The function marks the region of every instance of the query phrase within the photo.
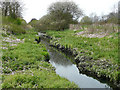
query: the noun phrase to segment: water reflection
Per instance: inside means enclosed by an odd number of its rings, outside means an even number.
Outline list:
[[[51,59],[49,60],[55,63],[56,65],[60,65],[64,67],[71,66],[72,64],[72,62],[69,62],[71,61],[66,58],[65,57],[64,55],[60,53],[55,51],[56,50],[50,50],[48,51],[50,55],[50,57]]]
[[[65,67],[61,65],[55,63],[54,61],[50,60],[50,62],[56,69],[56,73],[62,77],[64,77],[68,79],[70,81],[75,83],[81,88],[110,88],[108,85],[101,83],[95,79],[92,78],[82,74],[80,74],[78,68],[77,69],[76,65],[73,64],[70,66]]]
[[[51,47],[49,47],[49,43],[44,41],[43,39],[42,43],[46,44],[47,49],[50,55],[50,62],[56,69],[56,73],[62,77],[64,77],[68,79],[70,81],[75,83],[81,88],[107,88],[105,89],[110,88],[107,84],[104,84],[95,79],[94,79],[91,77],[85,76],[87,75],[80,74],[78,68],[77,69],[76,65],[72,64],[72,62],[64,56],[65,55],[59,52],[55,49]]]
[[[51,60],[55,63],[64,67],[71,66],[72,64],[72,62],[66,58],[64,54],[61,53],[55,49],[49,46],[49,43],[44,41],[43,39],[42,42],[43,43],[45,44],[48,51],[50,55],[50,60]]]

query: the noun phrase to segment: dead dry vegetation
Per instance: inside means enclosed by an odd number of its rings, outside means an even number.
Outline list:
[[[92,38],[96,38],[94,37],[101,38],[107,36],[112,37],[112,35],[110,34],[114,33],[118,33],[118,25],[113,24],[109,24],[101,25],[94,24],[83,28],[81,27],[79,27],[83,29],[83,31],[77,32],[76,35],[79,36],[87,37]],[[75,32],[78,30],[74,30]]]

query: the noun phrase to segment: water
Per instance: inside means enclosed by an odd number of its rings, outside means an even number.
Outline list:
[[[43,41],[41,42],[45,44],[50,55],[50,62],[56,69],[56,71],[55,69],[56,73],[62,77],[63,77],[67,79],[70,81],[75,83],[76,84],[81,88],[106,88],[106,89],[110,88],[110,86],[104,83],[102,83],[99,81],[91,77],[87,76],[84,74],[79,73],[79,71],[76,65],[75,65],[62,53],[54,48],[50,47],[48,42],[45,41],[45,40],[41,40]]]

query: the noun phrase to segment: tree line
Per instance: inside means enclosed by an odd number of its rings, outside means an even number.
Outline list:
[[[118,12],[111,12],[107,15],[104,15],[100,17],[98,16],[97,16],[94,12],[92,16],[85,16],[81,19],[80,24],[88,24],[86,25],[95,24],[97,23],[98,24],[102,24],[109,23],[118,24]]]
[[[30,21],[29,24],[30,24],[34,27],[39,31],[44,30],[60,30],[69,29],[69,25],[72,24],[80,24],[84,25],[82,24],[88,25],[97,23],[100,24],[111,23],[118,24],[118,13],[117,11],[113,11],[111,12],[107,15],[103,15],[100,17],[95,14],[96,13],[91,13],[90,16],[88,16],[84,15],[83,11],[79,8],[77,4],[71,1],[67,1],[59,2],[60,1],[53,3],[48,7],[47,12],[48,10],[47,14],[42,17],[38,20],[35,19],[35,18]],[[79,18],[82,17],[82,18],[79,22]],[[119,7],[115,8],[116,9]]]
[[[96,23],[104,24],[105,23],[111,23],[118,24],[118,12],[115,12],[113,11],[107,15],[102,15],[104,16],[99,17],[94,13],[93,13],[89,16],[84,15],[83,11],[79,8],[77,4],[72,1],[65,1],[61,2],[60,1],[53,3],[49,6],[47,10],[47,14],[43,16],[43,17],[38,20],[37,20],[34,18],[28,23],[32,25],[31,26],[35,27],[35,29],[39,31],[42,30],[61,30],[68,29],[70,24],[88,24],[88,25]],[[5,16],[10,16],[10,17],[15,19],[23,16],[22,15],[23,6],[21,2],[17,0],[9,0],[9,3],[7,0],[3,0],[5,1],[0,2],[0,7],[2,11],[2,15]],[[81,21],[79,21],[79,18],[82,17]]]
[[[15,19],[19,17],[22,17],[22,5],[19,1],[15,0],[11,0],[13,1],[9,0],[9,1],[5,0],[1,2],[0,1],[0,6],[2,11],[2,15],[5,16],[9,16]]]
[[[49,7],[47,11],[48,11],[48,13],[38,20],[32,19],[30,22],[31,25],[35,27],[37,28],[35,29],[42,30],[62,30],[67,29],[69,28],[69,24],[76,24],[78,23],[78,19],[83,15],[83,11],[78,7],[79,6],[74,3],[75,2],[69,1],[65,1],[63,2],[58,2],[52,3]]]

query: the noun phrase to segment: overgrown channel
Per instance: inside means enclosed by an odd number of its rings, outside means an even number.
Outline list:
[[[78,86],[64,78],[61,77],[55,73],[54,68],[50,63],[46,62],[45,61],[49,59],[49,55],[46,49],[45,45],[40,43],[38,45],[35,41],[35,38],[37,33],[33,30],[29,30],[26,34],[14,35],[7,35],[3,33],[2,52],[3,50],[2,61],[2,89],[7,88],[77,88]]]
[[[31,3],[31,5],[23,0],[3,0],[0,3],[0,7],[2,12],[0,16],[0,21],[3,23],[0,23],[1,28],[0,29],[0,58],[1,56],[0,64],[1,76],[0,81],[2,89],[9,88],[69,88],[102,88],[107,89],[120,90],[120,68],[119,51],[120,47],[119,36],[120,22],[119,13],[120,7],[114,5],[114,10],[112,10],[103,15],[97,16],[97,12],[91,12],[87,16],[87,8],[82,10],[79,6],[81,6],[81,2],[77,4],[72,0],[56,0],[56,2],[49,2],[49,4],[43,3],[43,5],[41,1],[36,3],[36,2]],[[32,6],[31,11],[24,13],[24,5],[28,8]],[[47,9],[43,11],[42,6],[46,5],[49,5]],[[83,6],[88,6],[85,2]],[[120,4],[120,2],[116,2],[116,4]],[[46,12],[46,14],[42,13],[44,11]],[[106,3],[105,7],[107,5],[107,1]],[[38,5],[39,7],[35,7]],[[88,9],[89,12],[89,6]],[[39,11],[41,9],[42,11]],[[31,17],[34,16],[34,18]]]
[[[114,89],[118,89],[117,85],[113,84],[113,82],[110,82],[110,79],[106,79],[105,77],[102,77],[102,75],[98,77],[99,76],[95,73],[97,72],[90,71],[92,72],[85,70],[83,70],[87,67],[85,66],[80,66],[79,62],[82,62],[87,63],[85,62],[91,60],[92,62],[92,58],[85,56],[80,56],[82,57],[79,61],[78,58],[73,58],[76,57],[78,54],[74,52],[74,56],[71,48],[67,46],[63,46],[57,43],[50,43],[50,41],[53,41],[53,38],[42,33],[39,33],[39,34],[42,39],[42,41],[41,42],[45,44],[48,52],[49,52],[50,56],[50,60],[49,61],[56,69],[56,73],[62,77],[64,77],[68,79],[69,81],[73,82],[79,86],[81,88],[110,88],[114,90]],[[56,41],[55,38],[54,40]]]

